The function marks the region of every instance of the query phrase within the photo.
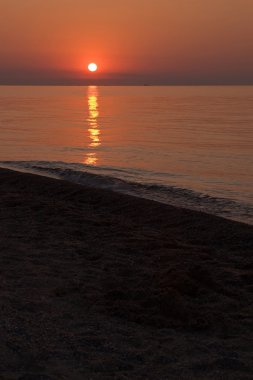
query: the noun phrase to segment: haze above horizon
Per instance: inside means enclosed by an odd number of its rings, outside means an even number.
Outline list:
[[[1,0],[0,9],[0,84],[71,84],[75,85],[90,84],[172,84],[253,84],[253,0],[155,0],[129,0],[125,3],[114,0],[96,0],[89,2],[78,0],[25,0]],[[87,66],[90,61],[98,64],[99,70],[95,73],[88,72]]]

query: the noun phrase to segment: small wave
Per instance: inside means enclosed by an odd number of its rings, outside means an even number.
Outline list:
[[[83,164],[58,162],[38,161],[5,161],[0,163],[2,167],[43,175],[87,186],[93,188],[106,189],[152,200],[166,204],[204,212],[211,214],[246,223],[253,224],[253,209],[251,205],[225,198],[221,198],[215,197],[189,189],[150,182],[150,174],[148,171],[125,169],[109,167],[94,167]]]

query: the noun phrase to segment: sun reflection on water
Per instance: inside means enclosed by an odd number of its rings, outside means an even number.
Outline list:
[[[93,150],[101,146],[100,131],[98,123],[99,112],[98,103],[98,90],[97,86],[89,86],[88,89],[88,95],[87,93],[88,101],[88,107],[89,115],[87,121],[89,126],[88,130],[89,134],[90,142],[87,146],[92,149],[92,152],[88,152],[85,160],[85,164],[90,165],[96,165],[97,163],[97,156],[96,151]]]

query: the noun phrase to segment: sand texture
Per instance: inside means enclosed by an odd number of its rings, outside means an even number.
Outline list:
[[[253,328],[252,317],[253,227],[208,215],[102,190],[87,188],[62,181],[0,169],[0,277],[1,301],[0,338],[0,379],[12,380],[111,379],[195,379],[230,380],[253,379]]]

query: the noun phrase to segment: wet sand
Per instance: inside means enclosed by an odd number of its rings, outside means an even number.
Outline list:
[[[0,380],[103,379],[252,379],[253,325],[252,321],[253,227],[205,214],[177,208],[104,190],[96,190],[53,179],[0,169],[0,272],[1,301]]]

